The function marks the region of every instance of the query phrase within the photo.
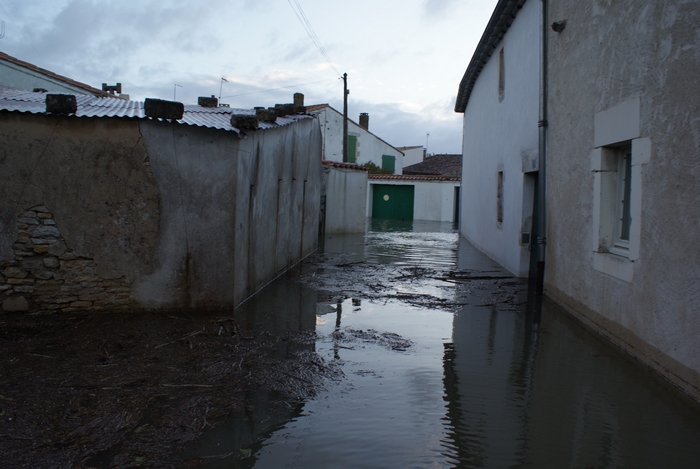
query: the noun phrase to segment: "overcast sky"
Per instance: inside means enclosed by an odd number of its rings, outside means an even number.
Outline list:
[[[104,83],[122,82],[123,92],[138,101],[150,97],[172,100],[175,87],[178,101],[193,105],[199,96],[219,95],[222,76],[229,80],[223,84],[222,101],[236,107],[268,106],[292,101],[293,92],[304,92],[306,104],[328,103],[342,113],[342,73],[348,73],[349,117],[356,121],[360,112],[370,113],[370,130],[394,146],[425,145],[428,134],[428,153],[461,153],[461,115],[453,112],[458,85],[497,1],[493,0],[266,0],[0,0],[0,20],[5,21],[5,35],[0,41],[0,50],[10,55],[98,88]],[[298,18],[298,4],[323,47],[330,62],[321,54]]]

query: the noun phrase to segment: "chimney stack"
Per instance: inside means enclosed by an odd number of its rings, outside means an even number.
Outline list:
[[[365,129],[368,130],[369,122],[369,117],[368,113],[361,113],[359,117],[359,125]]]
[[[302,107],[304,106],[304,95],[301,93],[294,93],[293,97],[294,103],[293,103],[295,108]]]

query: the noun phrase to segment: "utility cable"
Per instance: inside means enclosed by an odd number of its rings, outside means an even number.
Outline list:
[[[304,13],[302,8],[298,1],[299,0],[295,0],[293,5],[292,0],[288,0],[288,2],[294,11],[297,17],[312,41],[323,57],[329,64],[333,70],[337,73],[339,77],[343,77],[334,66],[320,40],[313,29],[310,22]]]

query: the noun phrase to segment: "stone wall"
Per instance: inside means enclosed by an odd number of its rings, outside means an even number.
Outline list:
[[[124,277],[113,279],[104,279],[96,274],[96,264],[94,259],[77,255],[61,234],[53,215],[46,206],[39,205],[22,212],[17,219],[17,229],[18,235],[13,245],[14,259],[0,263],[0,290],[3,294],[2,309],[7,312],[21,311],[44,312],[58,311],[70,312],[82,309],[115,311],[127,309],[135,306],[131,296],[129,283]]]

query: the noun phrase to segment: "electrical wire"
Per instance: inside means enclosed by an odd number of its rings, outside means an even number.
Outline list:
[[[309,36],[310,38],[321,54],[331,67],[338,75],[339,77],[343,77],[334,66],[324,47],[315,32],[298,1],[296,0],[292,4],[292,0],[288,0],[288,2],[294,11],[297,17]]]
[[[336,80],[335,77],[331,79],[327,79],[308,83],[300,84],[285,86],[277,88],[261,90],[258,91],[221,97],[221,99],[231,98],[236,97],[244,96],[261,93],[291,88],[302,86]]]

